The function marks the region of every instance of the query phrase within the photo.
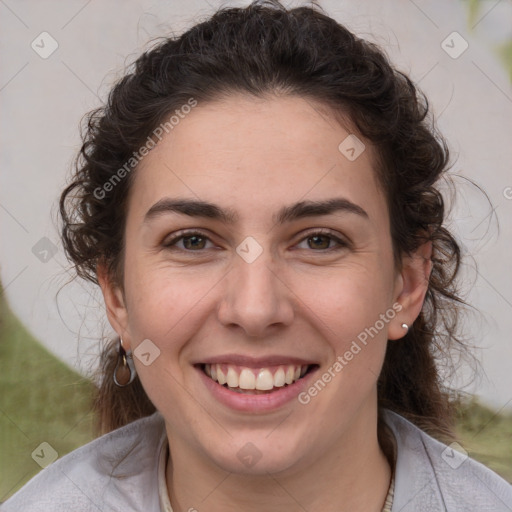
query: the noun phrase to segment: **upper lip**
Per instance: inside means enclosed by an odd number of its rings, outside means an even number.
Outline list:
[[[228,364],[247,367],[250,368],[258,368],[282,365],[301,365],[299,366],[319,364],[313,361],[291,356],[279,355],[260,357],[254,357],[237,354],[225,354],[204,359],[195,364]]]

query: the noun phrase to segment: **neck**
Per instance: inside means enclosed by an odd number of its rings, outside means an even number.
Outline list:
[[[244,475],[224,471],[201,453],[188,448],[185,441],[168,434],[171,454],[166,476],[170,499],[174,512],[191,512],[205,510],[209,512],[233,512],[241,510],[252,512],[264,510],[268,512],[280,512],[284,509],[290,512],[381,512],[389,487],[391,476],[391,468],[377,441],[377,411],[371,420],[365,415],[353,421],[349,429],[329,449],[309,460],[281,472],[256,475]]]

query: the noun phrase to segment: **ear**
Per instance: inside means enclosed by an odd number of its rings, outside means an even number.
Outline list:
[[[98,263],[96,270],[97,278],[103,294],[108,319],[111,326],[123,340],[123,345],[126,350],[130,349],[130,342],[127,338],[128,316],[123,293],[119,285],[115,284],[104,263]]]
[[[414,322],[420,313],[423,305],[429,282],[430,275],[432,268],[432,243],[430,241],[423,243],[413,254],[405,255],[402,259],[402,267],[396,281],[395,292],[395,302],[400,304],[402,308],[390,324],[388,331],[388,340],[396,340],[401,338],[407,333],[401,326],[405,323],[410,327]]]

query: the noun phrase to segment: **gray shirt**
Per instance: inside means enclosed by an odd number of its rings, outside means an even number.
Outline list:
[[[158,412],[99,438],[65,456],[44,469],[0,507],[0,512],[165,512],[158,492],[163,482],[161,453],[166,441],[164,421]],[[512,486],[486,467],[436,440],[397,414],[386,410],[385,419],[396,439],[397,457],[392,512],[512,512]]]

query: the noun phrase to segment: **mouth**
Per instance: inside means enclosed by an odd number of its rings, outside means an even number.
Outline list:
[[[287,387],[291,386],[307,376],[318,368],[318,364],[283,364],[257,368],[252,368],[233,364],[219,363],[211,364],[203,363],[196,366],[210,379],[230,391],[241,394],[250,395],[260,395],[264,394],[268,395]]]

